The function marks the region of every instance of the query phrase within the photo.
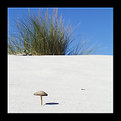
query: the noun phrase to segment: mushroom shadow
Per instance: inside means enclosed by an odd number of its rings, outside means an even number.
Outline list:
[[[60,103],[51,102],[49,103],[45,103],[45,105],[58,105]]]

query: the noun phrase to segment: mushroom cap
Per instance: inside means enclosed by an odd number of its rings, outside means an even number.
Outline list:
[[[48,94],[43,91],[37,91],[39,92],[35,92],[34,95],[39,96],[47,96]]]

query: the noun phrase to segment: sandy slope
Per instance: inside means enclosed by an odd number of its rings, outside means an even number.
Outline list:
[[[19,56],[9,55],[8,58],[8,113],[112,113],[113,111],[113,56],[101,55],[92,55],[70,56]],[[40,97],[32,95],[33,93],[40,90],[43,90],[48,93],[48,97],[43,97],[43,106],[40,106]],[[51,103],[49,102],[60,103],[56,105],[45,105],[45,103]]]

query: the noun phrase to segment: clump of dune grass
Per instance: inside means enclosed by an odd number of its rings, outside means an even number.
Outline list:
[[[87,41],[83,41],[82,44],[78,44],[75,46],[71,46],[73,48],[70,48],[70,45],[71,45],[73,41],[72,36],[72,29],[70,24],[68,24],[65,28],[63,23],[62,14],[59,19],[57,12],[57,9],[53,9],[53,13],[50,17],[50,15],[48,15],[48,9],[47,11],[44,16],[45,17],[38,15],[40,16],[36,16],[36,13],[34,16],[30,16],[30,13],[29,16],[25,21],[19,21],[17,24],[18,32],[19,34],[15,37],[10,37],[8,43],[8,53],[11,54],[21,54],[23,53],[35,55],[75,55],[88,54],[92,53],[94,49],[92,48],[86,48],[86,50],[84,49],[84,45],[85,45]]]

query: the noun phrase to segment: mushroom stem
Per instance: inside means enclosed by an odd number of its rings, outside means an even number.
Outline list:
[[[41,97],[41,106],[42,104],[42,95]]]

